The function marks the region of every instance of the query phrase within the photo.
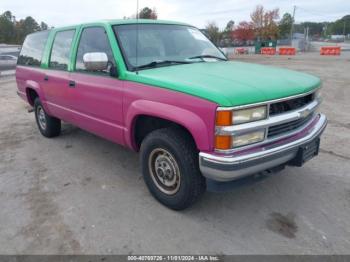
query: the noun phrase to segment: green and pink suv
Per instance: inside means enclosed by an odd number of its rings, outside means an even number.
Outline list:
[[[54,137],[60,134],[62,120],[119,144],[140,152],[142,171],[146,184],[155,198],[168,207],[179,210],[188,207],[206,190],[206,180],[230,181],[264,171],[272,171],[288,165],[300,166],[318,153],[320,136],[327,124],[326,116],[316,112],[321,100],[319,90],[321,84],[319,79],[308,74],[260,65],[229,61],[197,28],[186,24],[167,21],[139,20],[112,20],[53,29],[28,35],[23,45],[16,72],[19,95],[35,108],[36,122],[41,133],[46,137]]]

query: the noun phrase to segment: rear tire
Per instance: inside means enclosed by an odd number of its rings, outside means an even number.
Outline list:
[[[179,128],[162,128],[154,131],[145,137],[142,143],[140,153],[142,171],[145,182],[150,192],[159,202],[168,207],[175,210],[182,210],[192,205],[205,191],[206,186],[205,179],[200,173],[198,159],[198,152],[192,139],[185,131]]]
[[[39,98],[37,97],[34,102],[34,109],[36,122],[39,130],[42,135],[48,138],[50,138],[55,137],[59,135],[61,131],[61,120],[54,117],[50,116],[45,112],[44,108],[41,103]]]

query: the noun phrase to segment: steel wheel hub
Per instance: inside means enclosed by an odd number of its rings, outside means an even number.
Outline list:
[[[42,107],[43,106],[38,106],[37,109],[37,115],[39,124],[41,128],[41,129],[45,130],[46,128],[46,120],[45,113]]]
[[[164,193],[170,195],[175,194],[178,190],[180,186],[180,173],[178,165],[176,161],[172,155],[165,149],[157,148],[152,151],[149,158],[149,168],[152,179],[156,186]]]

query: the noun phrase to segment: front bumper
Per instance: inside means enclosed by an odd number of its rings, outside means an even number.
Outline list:
[[[206,177],[218,181],[229,181],[237,179],[256,173],[273,168],[286,163],[293,159],[296,155],[300,147],[308,143],[322,134],[327,124],[327,119],[325,115],[321,114],[311,127],[307,127],[299,133],[289,138],[277,141],[272,144],[265,145],[242,154],[227,155],[211,154],[203,152],[199,152],[199,164],[201,172]]]

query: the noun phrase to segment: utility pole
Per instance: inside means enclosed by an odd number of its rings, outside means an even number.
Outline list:
[[[326,37],[327,31],[327,25],[326,23],[323,29],[323,35],[324,33],[323,37]]]
[[[292,46],[292,38],[294,26],[295,15],[296,7],[294,4],[293,10],[292,23],[290,33],[290,43]]]

